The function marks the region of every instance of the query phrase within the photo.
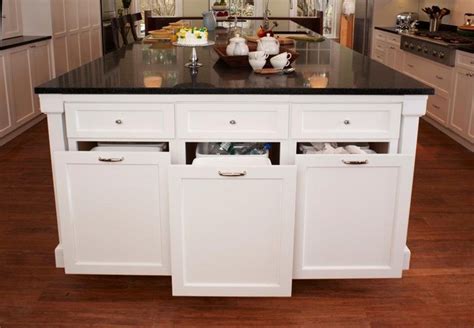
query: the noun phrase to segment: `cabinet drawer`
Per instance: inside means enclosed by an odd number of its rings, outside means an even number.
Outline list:
[[[132,140],[139,139],[147,139],[170,138],[174,137],[174,113],[172,104],[107,104],[69,103],[65,107],[66,117],[67,134],[70,138],[93,139],[128,139]]]
[[[464,68],[474,70],[474,54],[466,53],[468,52],[457,51],[457,58],[456,62],[457,66],[460,66]]]
[[[448,121],[449,105],[449,101],[447,99],[436,94],[437,95],[430,96],[428,100],[427,109],[427,115],[432,118],[446,126]]]
[[[375,39],[377,40],[386,41],[387,37],[386,38],[386,33],[383,32],[378,30],[376,30],[374,31]]]
[[[381,63],[384,63],[385,61],[385,52],[377,48],[374,51],[373,55],[373,59]]]
[[[304,139],[323,139],[327,140],[360,139],[368,140],[381,139],[395,139],[399,137],[401,109],[401,104],[354,104],[350,105],[344,104],[301,104],[293,106],[292,129],[292,137]]]
[[[231,138],[244,140],[257,138],[263,140],[282,138],[287,138],[288,134],[288,105],[272,104],[267,103],[263,104],[229,103],[201,103],[197,104],[177,104],[177,130],[178,136],[182,138],[209,139],[223,140]]]
[[[386,38],[387,42],[391,43],[395,45],[400,46],[401,38],[401,36],[400,35],[390,34],[386,36]]]
[[[425,77],[421,77],[427,82],[430,83],[434,86],[444,91],[449,92],[450,90],[452,79],[452,68],[444,67],[439,66],[441,65],[423,65],[422,68]]]

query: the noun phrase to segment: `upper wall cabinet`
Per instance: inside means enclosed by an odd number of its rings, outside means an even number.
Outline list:
[[[4,39],[20,36],[22,35],[22,23],[21,4],[21,0],[3,0],[2,11],[2,31],[1,38]]]

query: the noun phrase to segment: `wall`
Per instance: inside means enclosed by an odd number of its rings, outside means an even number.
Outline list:
[[[419,6],[418,1],[414,0],[374,0],[374,13],[373,26],[394,26],[396,23],[396,15],[402,12],[409,11],[418,12]],[[472,0],[466,0],[469,1],[474,1]]]
[[[451,14],[443,19],[443,23],[447,24],[456,25],[462,25],[464,22],[464,13],[470,12],[474,12],[474,0],[419,0],[419,9],[420,19],[425,21],[429,19],[425,13],[420,10],[425,7],[430,7],[433,5],[437,5],[441,7],[441,8],[445,7],[451,10]]]
[[[194,16],[201,17],[203,12],[208,10],[209,6],[208,0],[193,0],[191,1],[187,0],[183,0],[183,16]]]

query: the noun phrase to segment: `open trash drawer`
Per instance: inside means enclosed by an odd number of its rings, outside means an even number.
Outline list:
[[[131,146],[124,148],[109,149],[97,148],[92,151],[66,151],[54,153],[54,169],[57,204],[63,246],[66,273],[81,274],[125,274],[148,275],[170,275],[169,254],[168,189],[168,167],[170,163],[170,156],[168,152],[152,151],[148,148],[135,147],[136,151],[131,151]]]
[[[298,169],[298,180],[296,218],[294,277],[298,279],[337,278],[388,278],[401,277],[402,273],[410,203],[414,162],[414,156],[381,154],[369,155],[296,155],[296,162]]]
[[[291,296],[294,233],[294,221],[296,178],[296,166],[253,165],[224,162],[217,160],[214,164],[204,165],[170,166],[170,213],[173,295],[179,296]]]

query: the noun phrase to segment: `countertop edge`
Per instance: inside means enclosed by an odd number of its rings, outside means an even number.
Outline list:
[[[411,95],[434,95],[434,88],[408,89],[400,89],[396,90],[392,89],[354,89],[350,88],[304,89],[295,89],[291,90],[274,88],[270,89],[262,89],[258,88],[252,89],[190,89],[168,88],[157,89],[141,88],[122,88],[118,89],[98,88],[93,89],[83,88],[53,89],[39,87],[34,89],[36,94],[66,94],[89,95],[184,95],[217,95],[221,94],[228,95],[316,95],[386,95],[390,96]]]
[[[8,44],[4,46],[0,46],[0,51],[1,51],[21,46],[29,44],[38,42],[52,39],[52,36],[23,36],[19,37],[16,37],[19,38],[30,37],[34,39],[29,39],[20,41],[17,43]],[[16,38],[14,38],[9,39],[1,40],[0,42],[6,42],[11,41]]]

